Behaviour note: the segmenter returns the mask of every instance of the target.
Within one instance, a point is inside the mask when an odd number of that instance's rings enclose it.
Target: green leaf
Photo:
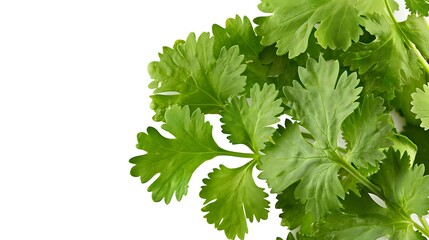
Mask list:
[[[263,0],[259,7],[260,10],[266,13],[272,13],[272,15],[255,19],[255,22],[259,25],[255,30],[257,34],[263,37],[261,43],[267,46],[276,43],[278,48],[277,54],[281,55],[289,53],[289,58],[293,58],[306,51],[308,44],[309,36],[316,24],[320,24],[315,33],[319,43],[322,47],[326,48],[347,50],[351,46],[352,41],[357,42],[359,38],[363,33],[362,29],[360,28],[361,20],[358,9],[355,8],[355,1],[349,0],[316,0],[312,1],[308,0],[284,1],[274,0]]]
[[[371,166],[376,168],[378,171],[378,163],[385,158],[383,151],[384,148],[388,148],[392,145],[392,141],[390,140],[393,136],[393,122],[389,113],[385,113],[385,107],[383,107],[383,99],[379,97],[375,98],[371,96],[366,95],[363,100],[358,109],[345,120],[342,125],[343,136],[347,144],[347,148],[349,151],[346,156],[346,158],[349,162],[353,162],[356,167],[366,169]]]
[[[427,44],[429,37],[429,28],[427,20],[423,17],[418,17],[414,15],[409,15],[406,21],[398,23],[401,29],[412,43],[414,43],[417,48],[426,59],[429,59],[429,44]],[[429,1],[428,3],[428,9],[429,7]]]
[[[420,126],[426,130],[428,130],[429,128],[429,84],[428,86],[427,84],[423,86],[423,90],[419,89],[415,90],[417,91],[411,95],[411,96],[413,100],[411,103],[413,107],[412,107],[411,111],[416,114],[416,118],[420,119],[422,121]]]
[[[384,15],[373,15],[364,21],[365,29],[377,38],[370,43],[359,43],[353,44],[351,48],[344,55],[344,64],[351,67],[351,70],[358,70],[361,78],[365,85],[366,92],[377,94],[383,93],[388,98],[392,99],[396,91],[401,91],[403,85],[411,83],[411,79],[418,79],[421,72],[417,58],[413,52],[404,45],[404,40],[398,28]]]
[[[273,85],[266,85],[265,83],[262,89],[256,83],[250,91],[250,102],[243,96],[234,96],[226,106],[224,111],[221,112],[222,117],[220,122],[223,122],[222,128],[224,133],[229,134],[228,139],[234,144],[244,144],[246,145],[255,152],[257,152],[265,147],[265,142],[269,141],[269,140],[276,129],[270,126],[280,121],[277,116],[284,110],[280,106],[282,102],[280,99],[276,99],[278,92]]]
[[[147,133],[139,133],[137,148],[146,151],[146,154],[132,158],[130,162],[136,165],[131,170],[131,175],[137,177],[141,178],[142,183],[146,183],[158,174],[154,182],[149,186],[148,191],[152,192],[153,200],[158,202],[164,199],[167,204],[170,202],[174,193],[179,202],[183,196],[187,194],[188,184],[193,173],[202,163],[217,156],[226,153],[215,142],[212,136],[212,127],[209,123],[204,121],[204,116],[199,109],[190,114],[190,110],[188,106],[183,107],[173,106],[165,112],[166,123],[161,126],[175,137],[171,139],[163,136],[155,129],[151,127],[147,128]]]
[[[216,24],[212,27],[214,38],[214,50],[215,54],[220,52],[223,47],[230,48],[236,45],[240,48],[240,54],[244,55],[244,61],[248,66],[243,74],[247,77],[246,82],[246,93],[248,93],[251,87],[256,83],[262,85],[268,81],[268,67],[262,64],[259,56],[264,47],[260,43],[262,37],[256,36],[249,18],[245,17],[242,19],[238,16],[227,19],[226,24],[224,28]]]
[[[429,207],[429,175],[424,175],[425,167],[422,165],[411,166],[409,156],[405,154],[401,156],[400,152],[394,152],[393,150],[389,150],[386,154],[387,158],[383,163],[379,172],[372,177],[373,182],[380,186],[386,199],[386,204],[389,206],[399,206],[402,211],[409,216],[412,214],[416,214],[422,216],[428,213]]]
[[[423,88],[423,86],[426,82],[426,74],[422,73],[418,79],[412,79],[412,83],[403,86],[402,91],[395,93],[395,98],[389,102],[390,105],[398,110],[398,111],[405,119],[408,124],[418,125],[422,122],[416,118],[416,113],[411,112],[412,106],[412,99],[411,95],[415,92],[417,88]]]
[[[273,193],[280,193],[287,188],[296,182],[300,182],[295,191],[295,197],[306,203],[305,209],[306,213],[311,212],[316,219],[320,219],[331,210],[342,207],[338,197],[344,198],[345,193],[337,176],[340,166],[331,160],[322,149],[316,148],[311,144],[305,140],[301,134],[298,124],[286,121],[286,129],[280,129],[280,135],[274,137],[275,145],[271,145],[264,151],[266,155],[261,158],[261,167],[262,172],[259,177],[266,180]]]
[[[405,0],[406,6],[410,11],[412,13],[418,14],[424,16],[429,16],[429,1],[427,0]]]
[[[393,141],[393,145],[391,147],[394,151],[398,151],[402,155],[407,154],[409,157],[411,162],[414,162],[417,152],[418,149],[416,144],[415,144],[407,137],[403,135],[399,134],[395,134],[391,139]]]
[[[282,213],[280,214],[281,222],[281,226],[287,226],[289,230],[293,230],[300,227],[300,232],[304,232],[306,227],[310,226],[314,221],[314,219],[311,213],[305,213],[305,205],[299,200],[294,198],[294,193],[298,184],[296,183],[285,189],[282,193],[277,195],[277,202],[275,206],[277,209],[281,209]]]
[[[390,224],[389,214],[388,210],[380,207],[374,202],[366,192],[362,192],[361,197],[358,196],[352,193],[347,196],[344,202],[345,207],[343,212],[336,212],[330,215],[325,219],[315,225],[313,230],[312,239],[330,239],[353,240],[361,240],[374,239],[374,240],[387,235],[393,231],[393,225]]]
[[[417,153],[415,157],[414,163],[417,164],[424,164],[425,166],[425,174],[429,174],[429,148],[426,146],[429,146],[429,131],[425,131],[421,128],[418,126],[411,125],[407,125],[404,127],[404,131],[402,134],[408,137],[417,147]],[[410,154],[408,153],[408,155],[412,155]]]
[[[345,198],[343,211],[339,211],[331,214],[320,222],[313,225],[313,231],[311,235],[305,235],[299,239],[328,239],[357,240],[378,239],[381,237],[390,235],[389,239],[424,239],[420,233],[414,231],[412,223],[406,221],[400,216],[394,214],[388,209],[378,206],[370,197],[367,192],[363,191],[360,197],[352,193]]]
[[[228,239],[234,239],[237,235],[241,240],[248,231],[246,219],[253,223],[253,219],[259,220],[268,218],[268,211],[269,203],[266,199],[268,196],[263,189],[256,185],[252,176],[252,171],[256,162],[252,161],[240,167],[232,169],[226,167],[221,164],[220,169],[216,169],[208,175],[209,179],[204,179],[205,186],[203,186],[200,195],[205,201],[202,211],[208,212],[205,216],[209,224],[215,224],[216,229],[224,231]]]
[[[307,69],[299,68],[299,75],[302,85],[295,80],[292,87],[285,87],[284,91],[287,100],[287,104],[291,109],[290,115],[295,119],[300,121],[300,124],[308,130],[322,149],[328,148],[336,150],[338,136],[340,132],[342,122],[357,108],[358,104],[356,101],[362,88],[357,88],[359,81],[355,72],[348,76],[345,71],[338,79],[339,69],[339,65],[338,61],[326,61],[321,57],[318,62],[313,59],[309,59],[307,63]]]
[[[237,95],[244,91],[244,87],[246,82],[246,77],[241,75],[245,71],[246,65],[242,63],[244,56],[240,55],[239,48],[235,46],[228,49],[222,48],[219,53],[214,53],[214,40],[210,37],[208,33],[203,33],[197,40],[195,34],[191,33],[185,42],[180,42],[175,45],[173,49],[164,47],[163,52],[160,56],[160,61],[150,63],[148,69],[153,81],[150,86],[155,88],[151,106],[156,112],[154,119],[159,121],[164,119],[164,114],[166,109],[173,104],[177,104],[181,106],[188,105],[192,112],[199,107],[203,113],[218,113],[231,95]],[[218,55],[217,59],[214,55]]]

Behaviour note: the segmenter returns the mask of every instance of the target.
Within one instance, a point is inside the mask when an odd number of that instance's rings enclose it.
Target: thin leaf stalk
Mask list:
[[[427,221],[424,217],[420,217],[419,215],[419,219],[423,227],[425,232],[426,233],[424,233],[427,237],[429,233],[429,225]],[[423,231],[423,228],[422,230],[418,229],[421,231]]]

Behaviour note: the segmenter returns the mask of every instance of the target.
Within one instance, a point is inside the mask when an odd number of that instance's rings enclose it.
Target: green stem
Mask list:
[[[222,155],[237,157],[242,158],[250,158],[254,159],[253,158],[257,157],[257,155],[253,153],[247,153],[237,152],[225,150],[220,153]]]
[[[419,229],[422,233],[423,231],[425,235],[428,236],[429,236],[429,226],[427,220],[423,217],[419,217],[419,219],[423,227],[423,229]]]
[[[390,17],[395,26],[397,31],[399,32],[405,43],[416,55],[424,70],[429,74],[429,64],[421,53],[416,47],[414,43],[410,40],[401,28],[398,23],[395,17],[392,9],[389,3],[388,4],[388,0],[384,0],[384,1]]]
[[[383,195],[380,188],[376,185],[374,184],[361,174],[358,170],[348,163],[340,156],[337,153],[337,157],[343,168],[348,172],[355,178],[363,185],[367,188],[373,193],[380,197],[383,196]]]

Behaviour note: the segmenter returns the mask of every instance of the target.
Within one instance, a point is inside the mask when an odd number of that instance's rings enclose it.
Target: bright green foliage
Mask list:
[[[302,85],[295,80],[292,87],[285,87],[284,92],[286,96],[287,105],[291,108],[290,115],[295,119],[300,121],[300,124],[308,130],[322,149],[329,148],[335,150],[337,147],[337,139],[340,132],[342,121],[356,109],[358,105],[357,101],[361,88],[357,86],[359,82],[355,73],[348,75],[345,71],[338,79],[339,69],[339,63],[336,61],[326,61],[321,57],[318,62],[313,59],[309,59],[307,63],[307,69],[299,68],[299,75]]]
[[[218,156],[248,158],[247,163],[237,168],[229,168],[222,165],[208,174],[200,193],[207,222],[225,233],[228,239],[243,239],[249,231],[248,223],[268,218],[268,197],[263,188],[257,186],[253,177],[255,166],[260,170],[258,177],[267,182],[272,194],[277,195],[276,207],[281,209],[281,224],[294,232],[287,234],[287,240],[302,239],[372,240],[380,238],[414,240],[429,238],[429,223],[422,217],[429,213],[429,110],[429,25],[424,17],[429,15],[429,0],[404,0],[410,12],[407,20],[399,23],[394,17],[399,5],[393,0],[262,0],[258,8],[266,14],[253,20],[237,16],[227,19],[225,26],[213,25],[211,33],[202,33],[198,38],[193,32],[184,40],[178,40],[172,48],[164,47],[158,61],[150,63],[148,69],[152,82],[148,85],[153,91],[151,107],[155,112],[154,121],[164,121],[162,128],[173,137],[167,137],[152,127],[139,134],[137,148],[144,151],[143,155],[132,158],[132,175],[141,179],[142,183],[152,182],[148,188],[154,201],[164,200],[168,205],[175,194],[177,201],[187,194],[188,185],[194,171],[205,162]],[[218,114],[223,132],[232,145],[240,144],[249,147],[247,153],[225,150],[214,141],[211,124],[205,121],[205,114]],[[391,112],[398,112],[403,118],[391,118]],[[285,117],[285,125],[273,126]]]
[[[160,61],[151,63],[148,68],[150,74],[153,80],[150,86],[156,89],[154,91],[152,106],[156,113],[154,120],[163,120],[163,116],[166,109],[173,104],[184,105],[188,105],[192,112],[199,107],[203,113],[218,113],[222,108],[227,99],[232,95],[239,94],[244,91],[244,87],[246,83],[246,77],[241,75],[245,71],[246,65],[242,63],[244,57],[239,52],[239,48],[235,46],[228,49],[222,48],[219,53],[214,53],[214,39],[210,37],[208,33],[203,33],[197,40],[194,34],[190,34],[186,41],[176,44],[173,49],[165,47],[160,55]],[[217,59],[214,55],[218,55]]]
[[[222,116],[221,120],[224,124],[222,127],[224,133],[229,134],[228,139],[234,144],[244,144],[246,145],[255,152],[257,152],[265,147],[265,143],[270,139],[275,129],[271,126],[279,121],[278,116],[283,110],[280,99],[276,99],[278,92],[273,85],[264,85],[262,89],[256,84],[250,91],[250,98],[251,100],[250,104],[244,96],[234,96],[226,106],[224,111],[220,112]]]
[[[262,64],[259,56],[264,47],[260,44],[261,38],[255,34],[253,27],[249,19],[245,16],[242,20],[238,15],[234,18],[229,18],[226,22],[225,28],[215,24],[212,28],[214,39],[214,51],[215,55],[219,53],[223,47],[230,48],[234,46],[238,46],[240,50],[240,54],[244,55],[244,62],[246,63],[247,67],[243,74],[247,77],[245,87],[247,92],[256,83],[260,84],[261,86],[268,81],[268,66]]]
[[[306,51],[310,34],[317,23],[320,23],[315,34],[319,42],[324,48],[329,47],[333,49],[340,49],[347,50],[353,42],[358,41],[359,37],[363,32],[360,27],[361,21],[358,9],[355,8],[355,1],[351,0],[299,0],[293,1],[263,0],[259,7],[261,11],[268,13],[274,13],[270,16],[262,17],[254,20],[259,25],[256,29],[257,34],[263,36],[262,40],[262,44],[267,46],[276,43],[278,48],[277,54],[281,55],[289,53],[289,58],[293,58]]]
[[[417,89],[417,91],[411,95],[413,100],[411,104],[413,105],[411,111],[416,114],[416,117],[422,121],[420,126],[426,130],[429,129],[429,85],[423,85],[423,90],[419,89]]]
[[[409,156],[405,154],[401,156],[399,152],[395,152],[391,150],[386,153],[387,158],[383,163],[379,172],[372,177],[373,181],[380,187],[384,194],[386,203],[388,206],[399,207],[407,215],[415,214],[422,216],[428,213],[429,207],[429,176],[424,176],[425,167],[422,165],[411,166]]]
[[[200,195],[205,201],[205,205],[201,211],[208,212],[205,216],[209,224],[214,224],[217,229],[225,231],[226,236],[230,239],[237,237],[243,239],[248,230],[246,219],[253,223],[253,219],[259,220],[268,218],[268,210],[269,202],[265,199],[269,196],[262,189],[256,185],[252,176],[252,170],[256,162],[252,161],[243,166],[235,169],[231,169],[221,165],[220,169],[216,169],[208,175],[209,178],[203,180],[205,184],[202,188]]]
[[[131,175],[141,178],[142,183],[149,182],[156,174],[160,174],[153,183],[149,186],[148,191],[152,191],[153,201],[159,201],[164,199],[166,203],[170,202],[174,193],[179,201],[187,192],[189,182],[193,173],[202,163],[219,155],[224,154],[225,150],[221,149],[214,141],[212,135],[212,127],[209,123],[204,121],[204,116],[199,109],[190,114],[189,106],[182,107],[174,106],[166,111],[165,116],[166,121],[162,128],[172,134],[175,138],[171,139],[164,137],[155,129],[151,127],[147,128],[147,133],[139,133],[137,148],[146,151],[146,154],[132,158],[130,162],[136,165],[131,170]]]
[[[370,197],[367,192],[362,191],[362,197],[354,194],[348,195],[343,203],[344,207],[343,211],[339,211],[331,214],[326,218],[315,225],[311,226],[313,230],[311,235],[300,234],[298,238],[300,240],[310,239],[314,240],[319,239],[360,240],[377,239],[384,236],[390,235],[390,239],[404,239],[413,240],[424,239],[421,234],[413,230],[413,224],[405,221],[402,217],[393,213],[390,209],[383,208],[376,204]]]
[[[426,19],[422,17],[417,17],[414,15],[409,15],[406,21],[399,23],[400,28],[406,34],[407,38],[413,42],[421,53],[426,59],[429,59],[429,46],[428,42],[429,36],[429,28],[428,23]],[[429,1],[428,6],[429,8]]]
[[[287,121],[285,129],[280,129],[280,135],[274,138],[275,145],[268,147],[265,151],[265,156],[261,159],[262,163],[262,173],[258,176],[263,179],[267,179],[268,184],[273,193],[280,193],[296,182],[300,181],[295,191],[295,197],[306,203],[305,210],[312,213],[317,220],[326,215],[330,210],[339,208],[342,205],[337,197],[344,198],[345,194],[344,190],[337,176],[340,166],[330,159],[322,149],[315,147],[304,139],[300,132],[298,124]]]
[[[390,147],[392,144],[391,138],[393,137],[392,133],[393,123],[390,114],[386,114],[383,105],[383,99],[379,97],[375,98],[372,96],[366,96],[358,109],[345,120],[342,126],[343,136],[347,143],[347,148],[349,151],[346,156],[346,160],[349,162],[353,162],[356,167],[365,169],[372,167],[378,170],[378,162],[386,157],[381,150],[384,148]]]
[[[412,142],[409,138],[403,135],[399,134],[395,134],[391,139],[393,143],[392,147],[391,148],[395,151],[397,151],[402,155],[406,153],[408,155],[410,159],[410,163],[412,164],[416,157],[417,151],[418,150],[417,145]]]
[[[427,0],[405,0],[406,6],[412,13],[416,13],[423,16],[428,16],[429,14],[429,1]]]
[[[405,45],[404,40],[399,29],[395,27],[393,23],[384,15],[372,15],[369,19],[365,20],[364,24],[367,31],[377,37],[374,41],[368,44],[364,43],[357,43],[352,45],[348,52],[344,53],[345,60],[344,63],[350,66],[352,70],[358,70],[361,78],[364,82],[368,92],[373,92],[378,94],[385,93],[388,98],[392,98],[397,90],[402,90],[402,85],[411,83],[411,79],[417,79],[421,76],[418,61],[416,55],[409,49]]]
[[[290,229],[293,230],[300,227],[300,232],[306,232],[308,226],[309,226],[315,221],[311,213],[305,213],[305,205],[300,202],[302,201],[295,199],[294,194],[297,184],[295,183],[286,189],[281,193],[277,195],[277,202],[275,206],[277,209],[281,209],[282,213],[280,214],[281,222],[281,226],[286,226]]]

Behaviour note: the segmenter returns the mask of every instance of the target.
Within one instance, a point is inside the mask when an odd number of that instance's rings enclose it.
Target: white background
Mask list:
[[[207,239],[220,240],[225,239],[224,234],[205,222],[201,210],[203,202],[198,196],[202,180],[211,169],[222,163],[231,167],[240,165],[241,161],[233,158],[216,159],[205,164],[195,174],[191,182],[188,195],[179,203],[173,201],[168,207],[163,203],[153,203],[147,190],[148,184],[142,185],[138,178],[130,177],[129,172],[132,165],[128,163],[129,158],[143,153],[135,148],[136,134],[150,125],[159,126],[151,121],[150,92],[146,87],[150,80],[146,70],[147,63],[158,59],[157,55],[164,45],[171,46],[177,38],[183,39],[191,32],[210,31],[212,22],[222,25],[228,17],[248,15],[251,19],[262,14],[257,9],[258,0],[214,0],[100,1],[91,0],[57,1],[31,1],[5,0],[0,2],[0,239],[161,239]],[[278,210],[272,209],[269,221],[251,224],[247,240],[273,239],[277,236],[286,236],[286,229],[279,226]],[[230,149],[224,138],[217,137],[222,145]],[[215,132],[220,132],[219,126],[215,123]]]

